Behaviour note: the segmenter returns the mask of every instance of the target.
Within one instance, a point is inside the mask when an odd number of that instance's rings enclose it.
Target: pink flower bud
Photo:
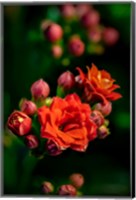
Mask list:
[[[76,11],[78,16],[81,17],[91,10],[92,8],[92,6],[88,4],[79,4],[78,6],[77,4]]]
[[[97,43],[98,42],[100,41],[102,37],[102,33],[101,29],[97,26],[95,27],[93,27],[88,30],[88,36],[89,40],[90,40]]]
[[[76,12],[75,7],[71,4],[65,4],[67,5],[63,5],[61,8],[61,13],[64,18],[69,19],[75,16]]]
[[[116,29],[112,28],[108,27],[110,28],[105,28],[103,32],[103,40],[106,44],[110,46],[111,45],[113,45],[118,41],[119,37],[119,33]]]
[[[73,87],[75,84],[75,78],[73,74],[69,71],[67,71],[63,73],[59,76],[58,81],[58,85],[62,87],[63,87],[64,90],[68,90],[72,88],[73,88]]]
[[[82,16],[81,21],[84,27],[88,28],[92,26],[98,25],[100,20],[100,16],[98,12],[96,10],[92,10],[86,13],[86,14]]]
[[[97,131],[97,134],[99,139],[103,139],[109,135],[110,133],[108,128],[104,125],[103,125],[99,127]]]
[[[31,93],[35,100],[43,100],[44,99],[49,95],[50,91],[49,85],[44,81],[42,80],[44,79],[41,79],[37,81],[32,84],[31,89]]]
[[[63,51],[61,47],[62,46],[56,45],[52,46],[52,49],[51,49],[53,57],[56,58],[60,58],[62,55]]]
[[[60,25],[55,23],[51,23],[45,30],[44,33],[45,37],[51,42],[55,42],[61,39],[63,35],[63,31],[61,26]]]
[[[100,114],[102,113],[96,110],[94,110],[93,112],[92,110],[91,116],[91,120],[95,122],[95,123],[98,127],[102,125],[104,122],[104,118],[102,114]]]
[[[84,183],[84,178],[82,174],[75,173],[71,175],[70,178],[71,184],[77,188],[83,187],[82,186]]]
[[[19,136],[22,136],[26,134],[30,131],[32,126],[32,122],[31,118],[30,118],[24,113],[19,111],[15,111],[9,116],[8,120],[7,125],[10,131],[11,131],[15,134]]]
[[[39,144],[38,139],[36,136],[31,134],[32,135],[27,135],[25,138],[25,142],[26,146],[30,149],[34,149],[38,147]]]
[[[107,101],[107,103],[105,105],[101,103],[97,103],[95,106],[95,109],[99,111],[105,116],[109,115],[111,113],[112,109],[112,103]]]
[[[76,188],[73,186],[69,184],[67,185],[63,185],[59,188],[58,193],[59,195],[64,196],[76,196],[77,192]]]
[[[54,187],[53,187],[52,183],[45,181],[44,183],[43,181],[42,188],[42,192],[46,194],[52,193],[54,191]]]
[[[82,40],[78,37],[71,37],[70,41],[69,39],[68,48],[70,53],[75,56],[80,56],[84,53],[85,49],[85,46]]]
[[[48,140],[46,143],[46,149],[49,155],[54,156],[56,156],[62,153],[62,152],[58,147],[52,140]]]
[[[20,107],[21,111],[25,113],[30,116],[34,115],[36,113],[37,109],[36,105],[34,105],[36,104],[31,101],[25,99],[23,100],[22,101]]]

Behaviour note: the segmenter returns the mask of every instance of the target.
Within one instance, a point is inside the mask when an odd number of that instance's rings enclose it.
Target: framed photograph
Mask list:
[[[135,74],[135,45],[135,31],[134,27],[135,13],[135,7],[134,2],[99,2],[51,2],[19,3],[20,2],[2,3],[1,7],[2,61],[1,73],[2,87],[2,98],[1,102],[2,118],[2,129],[1,133],[2,137],[2,196],[19,197],[23,196],[28,197],[60,198],[64,197],[83,198],[130,198],[134,197],[135,186],[134,181],[135,176],[134,169],[135,115],[134,98],[135,90],[134,86]]]

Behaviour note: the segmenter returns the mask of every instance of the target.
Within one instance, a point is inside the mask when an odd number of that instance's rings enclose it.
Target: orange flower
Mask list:
[[[109,101],[114,101],[122,97],[120,93],[114,92],[115,89],[120,88],[120,86],[116,84],[114,84],[115,81],[107,71],[103,70],[98,70],[98,69],[93,63],[91,68],[88,68],[88,73],[86,74],[85,75],[79,67],[76,69],[79,71],[81,80],[82,80],[82,84],[84,89],[84,96],[87,101],[91,101],[96,100],[94,101],[100,100],[105,104],[107,103],[107,99]]]
[[[96,138],[96,131],[97,127],[95,123],[90,119],[91,110],[89,105],[81,103],[80,99],[79,98],[76,94],[69,94],[71,95],[67,95],[64,99],[62,99],[58,97],[54,97],[51,105],[48,109],[48,107],[44,106],[38,109],[38,115],[41,126],[41,136],[42,138],[46,138],[51,140],[57,145],[60,150],[63,150],[70,147],[74,150],[79,151],[85,151],[88,145],[88,142]]]

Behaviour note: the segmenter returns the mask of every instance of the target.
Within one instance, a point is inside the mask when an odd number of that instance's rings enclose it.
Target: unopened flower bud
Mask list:
[[[76,13],[75,7],[71,4],[65,4],[67,5],[63,5],[61,8],[61,13],[64,18],[69,19],[74,17]]]
[[[67,71],[63,73],[59,76],[58,81],[58,85],[62,87],[64,90],[68,90],[72,88],[73,88],[73,87],[75,84],[75,78],[73,74],[69,71]]]
[[[19,111],[15,111],[9,116],[7,124],[9,130],[13,132],[15,134],[19,136],[22,136],[26,134],[30,131],[32,126],[32,122],[31,118],[30,118],[24,113]]]
[[[75,187],[73,185],[67,184],[69,185],[63,185],[59,188],[58,193],[59,195],[64,196],[76,196],[77,195],[77,191]]]
[[[27,135],[25,138],[25,142],[26,146],[30,149],[34,149],[38,147],[39,144],[38,139],[36,136],[31,134],[32,135]]]
[[[92,6],[88,4],[80,4],[76,6],[76,12],[79,17],[81,17],[91,10],[92,8]]]
[[[95,122],[95,123],[99,128],[104,122],[104,118],[102,114],[100,114],[102,113],[96,110],[93,110],[91,114],[91,120]]]
[[[44,183],[43,181],[42,188],[42,192],[46,194],[52,193],[54,190],[54,185],[53,187],[52,183],[45,181]]]
[[[99,127],[97,131],[97,134],[99,139],[103,139],[109,135],[109,133],[110,133],[108,128],[104,125],[103,125]]]
[[[78,37],[71,37],[68,44],[68,48],[70,53],[75,56],[81,56],[84,52],[85,50],[85,46],[82,40]]]
[[[84,27],[88,28],[92,26],[98,25],[100,20],[100,16],[98,12],[97,11],[92,9],[92,10],[88,12],[82,16],[81,21]]]
[[[37,81],[32,84],[31,89],[31,93],[35,100],[43,100],[49,95],[50,91],[49,85],[44,81],[42,80],[44,79],[41,79]]]
[[[103,40],[106,44],[110,46],[111,45],[113,45],[118,41],[119,37],[119,33],[116,29],[112,28],[105,28],[103,32]]]
[[[78,173],[75,173],[71,175],[69,179],[70,179],[72,185],[76,187],[77,188],[83,187],[82,186],[84,183],[84,179],[83,175]]]
[[[52,140],[48,140],[46,143],[46,149],[49,155],[54,156],[56,156],[62,153],[62,152],[58,147]]]
[[[37,110],[37,108],[34,102],[24,99],[24,101],[23,99],[20,105],[20,108],[22,112],[26,113],[27,115],[31,116],[35,114]]]
[[[53,45],[51,51],[54,58],[60,58],[61,57],[63,52],[62,47],[58,45],[54,45],[54,47]]]
[[[48,27],[44,30],[44,34],[47,39],[51,42],[55,42],[61,39],[63,35],[63,31],[62,27],[58,24],[54,23],[50,23],[52,24],[49,24],[49,26],[46,26]]]
[[[96,43],[100,41],[102,37],[102,33],[99,27],[97,26],[95,27],[93,27],[88,30],[88,36],[89,40],[93,41],[91,42],[96,42]]]
[[[99,111],[105,116],[109,115],[111,113],[112,109],[112,103],[107,101],[107,103],[106,104],[98,103],[95,105],[95,109]]]

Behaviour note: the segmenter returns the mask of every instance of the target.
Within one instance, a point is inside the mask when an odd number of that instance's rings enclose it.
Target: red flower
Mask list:
[[[81,81],[82,79],[82,85],[84,89],[84,97],[86,101],[95,101],[99,100],[106,104],[108,99],[108,101],[114,101],[122,97],[120,93],[114,92],[115,89],[120,88],[120,86],[116,84],[114,84],[115,81],[107,71],[103,70],[100,71],[93,63],[92,65],[92,69],[88,68],[88,73],[86,74],[84,74],[80,68],[77,68],[78,72],[79,70]]]
[[[22,136],[28,133],[31,129],[32,122],[31,118],[28,117],[25,113],[17,111],[15,111],[9,116],[8,120],[7,125],[9,129],[10,130],[15,134],[21,136]]]
[[[38,113],[39,119],[41,126],[41,136],[42,138],[46,138],[51,140],[57,145],[59,149],[63,150],[70,147],[74,150],[79,151],[85,151],[88,145],[88,142],[96,138],[96,131],[97,127],[95,123],[90,119],[91,110],[89,105],[81,103],[80,99],[79,98],[76,94],[66,95],[65,99],[62,99],[58,97],[54,97],[51,105],[49,108],[45,106],[42,107],[38,109]]]

